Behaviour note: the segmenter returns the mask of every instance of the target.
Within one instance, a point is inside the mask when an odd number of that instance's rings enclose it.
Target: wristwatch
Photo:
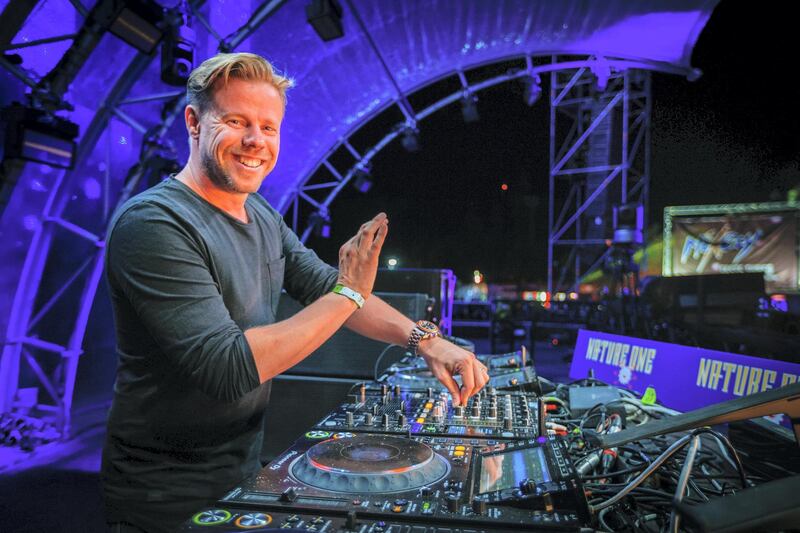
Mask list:
[[[416,355],[420,342],[425,339],[436,337],[441,337],[441,332],[437,325],[427,320],[419,320],[415,325],[411,332],[407,342],[407,349]]]

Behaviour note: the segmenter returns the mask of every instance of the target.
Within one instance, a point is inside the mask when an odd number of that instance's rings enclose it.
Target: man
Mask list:
[[[254,54],[219,54],[200,65],[188,80],[185,120],[190,139],[190,158],[179,174],[128,201],[115,215],[108,234],[106,268],[114,312],[120,360],[103,459],[103,477],[108,521],[112,531],[169,531],[258,469],[263,436],[263,417],[272,378],[304,359],[343,325],[372,338],[417,348],[457,402],[464,403],[488,381],[485,367],[471,354],[419,326],[371,294],[381,249],[388,231],[388,217],[380,212],[340,248],[338,271],[323,263],[287,228],[280,215],[257,193],[264,178],[275,166],[278,156],[286,90],[292,82],[274,72],[270,64]],[[292,318],[274,322],[281,288],[307,306]],[[452,377],[462,375],[461,390]]]

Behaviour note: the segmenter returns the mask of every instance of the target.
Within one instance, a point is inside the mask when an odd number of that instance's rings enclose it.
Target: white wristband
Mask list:
[[[341,284],[337,284],[333,289],[332,292],[339,294],[348,298],[355,302],[358,308],[362,308],[365,302],[364,297],[359,293]]]

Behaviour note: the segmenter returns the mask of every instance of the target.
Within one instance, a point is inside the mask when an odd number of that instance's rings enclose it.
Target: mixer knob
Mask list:
[[[488,417],[492,419],[496,419],[497,417],[497,407],[495,406],[490,406],[489,410],[489,414]]]
[[[488,394],[493,397],[497,396],[496,395],[496,391],[495,387],[491,386],[488,386],[487,389]]]
[[[447,494],[446,500],[447,506],[448,511],[454,513],[458,511],[460,506],[460,493],[452,492]]]
[[[474,497],[472,500],[472,509],[474,513],[479,514],[484,514],[487,509],[487,504],[485,500],[479,497]]]
[[[405,400],[404,400],[400,402],[399,408],[402,412],[403,411],[406,409],[406,404]]]
[[[372,425],[373,423],[373,415],[370,413],[366,413],[365,418],[365,424],[368,425]]]
[[[505,417],[503,421],[503,426],[505,430],[512,430],[513,428],[513,422],[511,418],[509,417]]]
[[[434,393],[433,388],[429,387],[428,386],[427,391],[428,398],[432,398],[434,397]]]
[[[347,411],[346,414],[346,425],[351,428],[354,424],[354,416],[352,411]]]
[[[365,402],[366,398],[366,385],[367,384],[363,383],[360,386],[360,400],[362,403]]]
[[[383,405],[387,405],[390,401],[390,396],[388,392],[384,395],[383,394],[382,401]]]
[[[403,413],[399,413],[397,423],[399,427],[402,427],[406,425],[407,421],[407,417]]]
[[[401,392],[400,386],[399,385],[395,385],[393,389],[395,397],[396,396],[400,396]]]
[[[463,417],[464,406],[458,405],[454,407],[454,415],[453,413],[454,418],[459,418]]]
[[[471,415],[473,418],[477,418],[480,416],[481,408],[479,403],[476,403],[472,405]]]
[[[427,498],[433,495],[433,490],[431,487],[427,486],[423,486],[420,490],[420,496]]]
[[[382,424],[385,429],[388,429],[389,423],[389,415],[387,414],[383,414],[382,419]]]
[[[388,387],[386,384],[382,384],[381,387],[381,395],[385,396],[386,395],[388,391]]]
[[[380,414],[380,405],[376,403],[376,404],[373,405],[372,414],[376,416],[379,414]]]

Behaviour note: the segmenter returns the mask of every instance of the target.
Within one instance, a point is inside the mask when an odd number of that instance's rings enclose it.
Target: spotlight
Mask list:
[[[331,224],[330,217],[327,211],[323,207],[323,210],[312,213],[309,218],[309,225],[316,236],[323,238],[329,238],[331,234]]]
[[[522,82],[524,86],[523,93],[523,99],[527,106],[532,106],[540,99],[542,92],[540,77],[536,76],[534,77],[529,77],[523,78]]]
[[[480,118],[477,107],[477,96],[467,93],[462,100],[462,114],[465,123],[474,123],[480,120]]]
[[[342,8],[337,0],[313,0],[305,7],[307,22],[313,27],[315,31],[322,40],[326,42],[342,37],[344,33],[342,22]]]
[[[159,28],[163,18],[163,8],[152,0],[120,0],[108,2],[99,2],[92,14],[92,18],[105,27],[112,33],[133,47],[146,54],[151,54],[161,40],[164,34],[163,30]]]
[[[613,244],[643,244],[644,210],[643,205],[632,203],[613,207],[613,214],[614,231]]]
[[[371,189],[373,182],[370,173],[370,169],[367,167],[359,167],[355,172],[352,179],[354,188],[362,193],[367,193]]]
[[[37,109],[25,107],[16,103],[3,109],[1,113],[2,121],[6,123],[4,149],[4,159],[20,159],[33,162],[37,162],[59,168],[72,169],[74,165],[74,159],[76,148],[75,138],[79,135],[79,126],[64,119]]]
[[[196,38],[195,33],[186,23],[182,14],[167,33],[162,47],[161,68],[161,80],[170,85],[182,87],[186,85],[193,66],[194,50]]]
[[[419,133],[417,129],[410,126],[408,126],[403,129],[401,136],[401,143],[403,147],[407,152],[412,153],[418,152],[420,148],[419,139]]]

